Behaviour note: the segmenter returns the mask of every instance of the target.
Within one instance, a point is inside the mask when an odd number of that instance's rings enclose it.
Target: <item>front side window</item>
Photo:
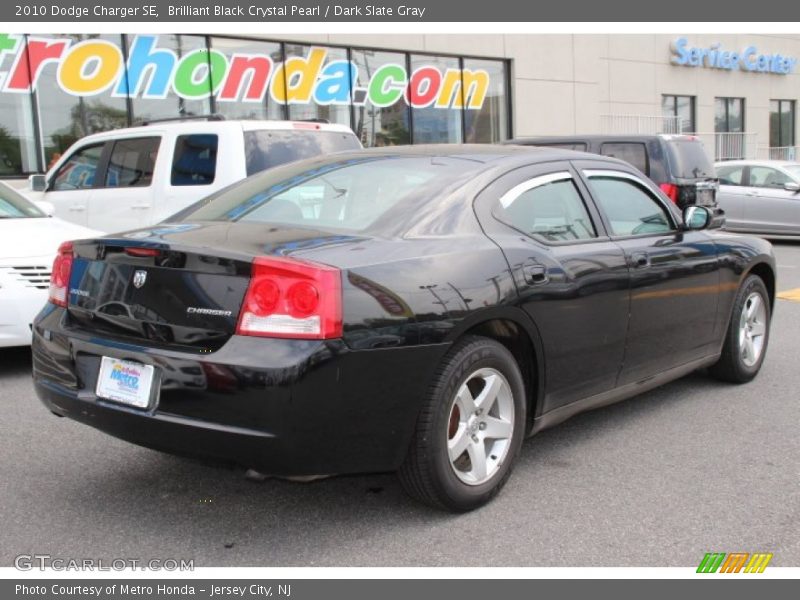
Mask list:
[[[86,189],[94,186],[95,178],[105,143],[101,143],[79,149],[72,154],[62,165],[54,176],[51,190],[56,191],[62,191]]]
[[[218,136],[214,134],[192,134],[179,136],[176,141],[171,174],[171,186],[181,186],[208,185],[214,182],[217,160]]]
[[[625,236],[670,233],[674,228],[666,210],[656,198],[642,185],[627,177],[604,173],[594,173],[586,172],[594,198],[607,217],[613,236]]]
[[[750,168],[750,185],[754,187],[775,188],[783,188],[784,184],[792,181],[789,176],[775,169],[768,167],[754,166]]]
[[[563,172],[536,178],[515,187],[501,197],[495,213],[500,220],[529,235],[535,235],[551,242],[591,239],[596,237],[596,232],[582,199],[569,173]]]
[[[151,185],[155,163],[160,141],[160,137],[150,137],[119,140],[114,143],[106,173],[105,182],[105,187],[146,187]]]

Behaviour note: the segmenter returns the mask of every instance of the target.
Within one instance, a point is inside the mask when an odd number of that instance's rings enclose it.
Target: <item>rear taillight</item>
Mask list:
[[[64,242],[60,246],[52,268],[48,298],[50,302],[59,306],[66,307],[68,303],[69,283],[73,261],[73,246],[72,242]]]
[[[676,185],[667,183],[663,183],[658,187],[676,204],[678,203],[679,191],[678,187]]]
[[[264,257],[258,257],[253,263],[251,279],[242,306],[237,331],[241,335],[288,338],[325,339],[342,337],[342,322],[341,275],[338,269],[324,265],[291,259]]]

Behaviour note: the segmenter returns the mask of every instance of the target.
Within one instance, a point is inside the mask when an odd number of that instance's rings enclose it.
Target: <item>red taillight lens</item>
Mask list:
[[[66,307],[68,303],[69,283],[73,261],[73,246],[72,242],[64,242],[60,246],[52,268],[48,298],[50,302],[59,306]]]
[[[260,257],[253,262],[251,280],[241,310],[237,330],[237,334],[270,337],[314,339],[328,339],[342,337],[341,276],[338,269],[325,265],[292,259]]]
[[[670,199],[673,203],[677,204],[678,202],[679,191],[677,186],[673,184],[666,183],[662,183],[659,187]]]
[[[131,247],[126,247],[124,251],[130,256],[137,257],[154,257],[160,255],[160,250],[153,248]]]

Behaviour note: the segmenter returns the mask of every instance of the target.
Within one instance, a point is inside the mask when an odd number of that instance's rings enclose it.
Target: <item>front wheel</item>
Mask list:
[[[763,363],[769,339],[771,310],[768,292],[761,278],[755,275],[749,275],[744,281],[737,294],[722,351],[719,361],[709,369],[710,373],[718,379],[735,383],[744,383],[753,379],[758,373]]]
[[[463,340],[452,349],[438,369],[424,401],[410,448],[399,474],[403,486],[411,496],[429,505],[455,511],[468,511],[483,505],[496,495],[509,477],[512,465],[521,447],[526,423],[525,385],[515,358],[502,344],[488,338],[471,337]]]

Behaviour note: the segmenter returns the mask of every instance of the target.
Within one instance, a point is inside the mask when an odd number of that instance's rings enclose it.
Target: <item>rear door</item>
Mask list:
[[[519,306],[529,314],[538,329],[544,346],[546,387],[547,394],[542,407],[543,412],[612,389],[615,385],[623,357],[628,321],[628,269],[624,251],[607,236],[595,210],[587,200],[587,190],[567,161],[531,166],[515,170],[497,180],[478,196],[475,207],[484,230],[504,252],[519,294]]]
[[[673,213],[668,200],[655,190],[652,183],[641,177],[612,165],[589,161],[576,162],[614,243],[623,251],[630,271],[630,319],[624,361],[618,384],[623,385],[641,381],[672,367],[676,367],[712,354],[716,350],[720,336],[714,329],[719,293],[719,267],[716,248],[709,235],[702,231],[683,231],[679,229],[679,218]]]
[[[749,187],[747,178],[748,168],[744,163],[718,166],[716,170],[719,178],[719,191],[717,197],[718,207],[725,211],[726,229],[741,229],[746,228],[745,219],[745,207],[751,202],[751,198],[758,193]]]

